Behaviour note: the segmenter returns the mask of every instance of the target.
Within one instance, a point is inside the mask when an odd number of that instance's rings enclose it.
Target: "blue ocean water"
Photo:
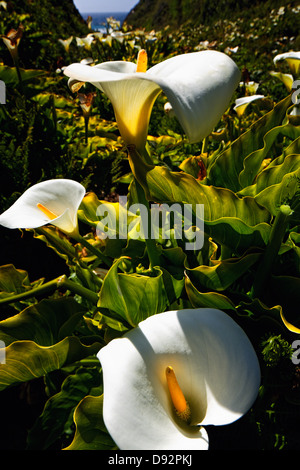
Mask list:
[[[128,12],[115,12],[109,13],[111,12],[101,13],[102,12],[97,13],[93,12],[94,13],[84,12],[86,13],[81,13],[81,16],[86,20],[90,15],[92,18],[92,29],[96,31],[106,32],[106,28],[107,24],[106,18],[112,17],[118,21],[120,21],[121,25],[128,14]]]

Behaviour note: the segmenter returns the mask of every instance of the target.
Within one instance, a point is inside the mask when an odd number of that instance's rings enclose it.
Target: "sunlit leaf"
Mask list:
[[[69,365],[84,358],[97,353],[100,347],[100,343],[95,343],[89,346],[83,345],[78,337],[70,336],[57,343],[52,346],[41,346],[32,341],[23,340],[12,343],[6,348],[6,359],[4,364],[0,364],[0,391],[10,386],[29,381],[44,376],[50,372],[61,369],[64,366]]]
[[[41,346],[51,346],[62,339],[61,330],[67,335],[72,333],[74,328],[78,323],[82,317],[85,311],[83,307],[76,302],[73,298],[62,298],[56,299],[45,299],[33,305],[29,306],[19,313],[0,322],[0,338],[7,346],[15,341],[30,340],[35,342]]]
[[[77,405],[85,396],[89,394],[92,388],[97,387],[101,384],[102,378],[99,369],[100,368],[86,368],[82,367],[77,370],[75,374],[70,374],[64,381],[59,392],[51,397],[46,403],[43,411],[28,434],[27,445],[27,450],[47,450],[64,432],[70,432],[72,417],[74,410]]]
[[[74,418],[76,429],[75,435],[72,443],[63,450],[112,450],[117,448],[107,431],[104,423],[102,414],[103,406],[103,395],[99,396],[100,397],[87,396],[80,402],[75,411]]]
[[[249,129],[239,137],[215,159],[208,171],[208,176],[212,185],[225,187],[234,191],[238,191],[252,183],[254,178],[267,151],[277,135],[280,129],[275,129],[281,125],[287,110],[291,104],[291,98],[290,95],[280,102],[269,112],[253,123]],[[270,137],[266,139],[266,133],[271,132]],[[243,183],[240,178],[243,172],[246,172],[243,177]],[[245,165],[245,159],[248,158],[246,169]],[[257,150],[258,154],[254,154]]]
[[[134,327],[141,321],[150,316],[164,311],[169,303],[173,302],[180,295],[183,285],[183,280],[176,280],[160,269],[155,269],[155,275],[150,275],[134,273],[124,273],[118,271],[118,265],[126,258],[121,258],[113,264],[105,278],[100,292],[98,305],[100,312],[107,316],[106,311],[114,318],[127,324]]]

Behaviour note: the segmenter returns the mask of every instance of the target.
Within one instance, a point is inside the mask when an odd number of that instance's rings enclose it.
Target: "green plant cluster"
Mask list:
[[[293,341],[299,338],[300,264],[300,127],[298,117],[291,115],[293,103],[283,84],[268,75],[274,67],[272,57],[290,46],[284,39],[287,11],[278,17],[269,31],[261,32],[268,24],[253,17],[247,28],[224,19],[215,27],[221,31],[215,49],[240,45],[234,58],[241,68],[245,66],[264,91],[267,99],[249,106],[240,119],[233,109],[234,99],[243,95],[243,89],[238,89],[230,106],[205,144],[189,144],[175,119],[164,114],[165,97],[160,96],[152,113],[147,146],[153,165],[146,164],[138,153],[126,149],[119,135],[110,102],[97,92],[88,121],[84,117],[76,94],[71,94],[62,71],[62,66],[90,57],[93,61],[120,60],[136,61],[138,47],[146,48],[151,66],[170,56],[206,47],[200,42],[207,39],[208,29],[184,28],[176,33],[166,29],[156,33],[155,42],[143,31],[124,28],[125,38],[120,40],[107,35],[95,39],[90,48],[78,47],[74,39],[67,51],[57,39],[67,39],[73,32],[67,29],[64,37],[50,35],[31,22],[27,12],[16,9],[9,14],[1,9],[0,30],[5,35],[8,29],[24,23],[25,27],[19,50],[19,64],[12,64],[4,45],[0,44],[0,78],[7,86],[7,103],[0,106],[0,212],[10,206],[27,188],[40,181],[52,178],[71,178],[83,184],[88,191],[79,209],[80,231],[84,236],[86,244],[75,243],[50,225],[16,234],[14,244],[29,238],[34,244],[32,264],[40,247],[44,250],[38,260],[42,273],[39,278],[29,264],[24,270],[24,253],[20,252],[15,262],[6,261],[0,268],[0,339],[6,346],[4,363],[0,365],[1,448],[39,450],[91,450],[114,449],[115,445],[105,427],[102,416],[103,386],[101,367],[95,355],[104,344],[134,327],[149,316],[171,309],[212,307],[222,309],[244,328],[256,350],[263,374],[260,393],[252,409],[238,423],[222,428],[222,436],[212,430],[212,448],[255,449],[297,449],[299,440],[298,422],[300,398],[299,366],[291,360]],[[99,240],[94,234],[99,220],[95,212],[101,204],[118,206],[118,195],[127,195],[130,202],[138,202],[141,188],[148,201],[158,203],[205,204],[205,234],[203,247],[196,251],[186,250],[184,242],[175,238],[155,240],[157,265],[150,267],[147,241],[132,238]],[[46,251],[62,263],[55,266],[55,276],[49,267]],[[10,233],[3,229],[1,247],[9,246]],[[266,33],[270,43],[258,42]],[[13,253],[6,250],[5,259],[13,259]],[[86,85],[85,92],[94,91]]]

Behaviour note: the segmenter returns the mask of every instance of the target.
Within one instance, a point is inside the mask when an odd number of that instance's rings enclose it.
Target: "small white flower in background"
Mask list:
[[[220,310],[204,308],[165,312],[148,318],[122,337],[113,340],[100,350],[98,356],[103,369],[104,385],[104,402],[103,415],[105,424],[116,445],[122,450],[206,450],[209,446],[209,439],[205,426],[212,425],[222,426],[234,422],[246,413],[252,406],[257,396],[260,384],[260,368],[256,354],[246,334],[229,316]]]
[[[52,224],[68,235],[76,234],[78,230],[78,223],[77,212],[80,205],[85,194],[85,188],[79,183],[75,181],[66,179],[54,179],[45,181],[34,185],[25,191],[10,208],[0,215],[0,225],[12,229],[20,228],[21,229],[28,229],[37,228],[48,224]]]
[[[63,46],[68,53],[69,49],[71,43],[73,39],[73,36],[68,37],[70,38],[64,39],[66,40],[60,39],[58,40]]]
[[[87,93],[89,94],[78,93],[79,103],[81,108],[83,112],[84,117],[88,117],[90,114],[91,109],[93,102],[94,99],[96,95],[96,93]]]
[[[24,28],[22,24],[20,24],[17,30],[13,29],[12,29],[5,35],[1,36],[3,41],[9,50],[13,58],[16,59],[18,55],[18,47],[24,31]]]
[[[117,40],[118,42],[123,43],[124,41],[124,33],[123,33],[120,31],[113,31],[111,34],[111,36],[112,38]]]
[[[271,75],[279,79],[284,84],[286,88],[289,92],[291,91],[294,80],[293,75],[279,72],[271,71],[270,74]]]
[[[225,52],[230,54],[234,54],[238,52],[239,46],[236,46],[232,48],[231,47],[227,47],[225,50]]]
[[[233,109],[235,110],[239,117],[244,113],[249,104],[257,100],[259,100],[265,98],[265,96],[263,95],[253,95],[249,96],[243,97],[236,99],[234,108]]]
[[[251,95],[255,94],[259,86],[259,84],[253,81],[250,81],[246,82],[240,82],[240,86],[241,88],[245,88],[245,92],[247,95]]]
[[[164,105],[164,110],[166,114],[170,117],[174,117],[175,116],[172,106],[169,102],[166,102]]]
[[[83,47],[88,50],[91,50],[91,46],[95,39],[93,35],[91,34],[90,34],[85,37],[82,38],[76,37],[76,42],[78,47]]]
[[[285,60],[288,64],[293,75],[296,76],[298,75],[300,68],[300,51],[294,52],[295,51],[291,51],[289,52],[276,55],[274,59],[273,58],[274,64],[276,64],[281,61]]]

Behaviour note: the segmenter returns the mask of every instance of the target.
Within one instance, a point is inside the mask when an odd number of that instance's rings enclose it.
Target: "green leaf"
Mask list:
[[[226,295],[215,292],[201,292],[196,288],[187,275],[186,276],[185,285],[185,289],[188,296],[189,301],[190,301],[193,308],[215,308],[223,310],[235,310],[235,305]]]
[[[276,216],[281,205],[289,205],[292,210],[298,209],[294,216],[297,220],[300,220],[299,213],[299,203],[300,181],[300,167],[296,169],[296,170],[286,174],[281,173],[282,179],[263,190],[255,196],[255,200],[261,205],[268,209],[269,212],[274,216]]]
[[[223,217],[234,217],[239,218],[252,226],[262,222],[268,221],[269,217],[267,211],[256,203],[254,199],[250,197],[240,198],[232,191],[225,188],[204,185],[200,183],[189,174],[182,172],[173,172],[162,166],[151,166],[144,163],[137,153],[130,159],[134,172],[138,180],[144,189],[148,200],[153,200],[159,203],[174,203],[191,204],[194,211],[197,204],[203,204],[205,209],[204,221],[215,221]]]
[[[300,129],[288,123],[281,126],[278,126],[270,130],[264,137],[264,144],[263,148],[256,151],[247,156],[244,160],[244,168],[240,174],[240,178],[241,188],[253,183],[263,161],[269,153],[272,146],[279,135],[285,136],[291,138],[289,139],[294,139],[299,136]]]
[[[27,445],[27,450],[45,450],[55,443],[64,432],[68,432],[71,424],[73,420],[72,416],[75,408],[82,399],[91,392],[92,388],[97,387],[101,384],[102,378],[99,369],[93,368],[86,368],[82,367],[77,370],[75,374],[69,375],[62,384],[60,391],[49,399],[46,403],[43,411],[28,434]]]
[[[291,104],[291,95],[276,104],[273,109],[251,125],[247,131],[239,137],[214,160],[210,168],[208,168],[208,177],[211,183],[215,186],[225,187],[234,191],[238,191],[252,183],[256,175],[262,161],[278,133],[284,128],[281,124],[286,115],[286,111]],[[281,126],[280,128],[273,131],[277,126]],[[272,133],[267,135],[268,131]]]
[[[14,87],[18,85],[19,81],[16,68],[14,67],[10,67],[1,65],[0,68],[0,80],[3,80],[6,85],[6,86],[10,86]],[[21,76],[22,80],[22,82],[26,82],[30,81],[35,78],[43,76],[47,73],[46,72],[42,70],[28,69],[20,69]]]
[[[130,226],[130,231],[134,229],[139,224],[140,218],[136,215],[130,212],[125,205],[120,204],[119,202],[115,203],[103,200],[99,200],[94,192],[89,192],[84,198],[78,210],[78,216],[81,221],[106,233],[106,236],[111,239],[119,238],[124,239],[130,238],[130,232],[128,234],[128,226]],[[105,226],[107,230],[102,230]]]
[[[168,305],[174,301],[180,295],[183,285],[183,280],[176,280],[165,271],[161,269],[155,268],[155,275],[151,276],[146,274],[130,273],[122,273],[118,272],[119,264],[123,262],[127,258],[123,257],[118,260],[116,260],[105,277],[99,296],[98,308],[103,315],[109,316],[134,328],[138,323],[150,316],[164,311]]]
[[[262,223],[252,226],[249,225],[239,218],[225,217],[215,221],[205,223],[205,232],[217,242],[230,248],[232,252],[238,255],[243,254],[248,249],[252,247],[258,247],[262,248],[265,247],[269,239],[271,229],[270,225],[266,223]]]
[[[100,348],[100,343],[95,343],[89,346],[83,345],[78,337],[72,336],[65,338],[52,346],[41,346],[32,341],[28,341],[24,340],[15,342],[9,345],[6,349],[6,358],[5,363],[0,364],[0,391],[10,386],[14,385],[44,376],[50,372],[57,370],[98,352]]]
[[[268,167],[259,173],[256,180],[255,184],[242,190],[239,194],[244,195],[248,195],[255,196],[267,188],[275,184],[281,183],[281,182],[285,175],[292,173],[300,168],[300,154],[289,154],[291,155],[286,155],[282,163],[276,165],[276,161],[273,162],[274,164]]]
[[[203,185],[189,174],[182,172],[171,172],[167,168],[158,166],[151,166],[144,163],[137,152],[130,151],[130,161],[134,174],[144,189],[147,199],[159,203],[169,204],[170,210],[174,203],[190,205],[194,213],[197,214],[197,204],[204,204],[204,217],[205,231],[216,241],[243,252],[250,246],[264,246],[268,238],[270,214],[267,210],[257,203],[253,197],[239,197],[232,191],[225,188]],[[185,216],[184,209],[181,214]]]
[[[114,442],[108,433],[104,423],[102,414],[103,406],[103,395],[98,397],[88,396],[86,397],[80,402],[75,411],[74,419],[76,426],[75,436],[72,443],[63,450],[112,450],[117,448]]]
[[[204,289],[216,291],[223,291],[227,289],[235,282],[251,269],[250,268],[261,258],[261,253],[249,253],[239,258],[225,259],[227,260],[216,262],[215,266],[207,266],[203,265],[192,269],[186,268],[186,272],[191,280],[197,285],[201,285]]]
[[[41,279],[30,283],[29,277],[27,272],[23,270],[17,269],[12,264],[8,264],[0,267],[0,299],[6,298],[12,295],[32,290],[33,288],[37,287],[43,283],[44,279]]]
[[[58,299],[45,299],[34,305],[29,306],[16,315],[6,319],[0,322],[0,338],[7,346],[15,341],[24,340],[31,340],[42,346],[50,346],[63,339],[60,331],[64,331],[64,335],[71,334],[75,326],[80,320],[85,312],[85,309],[72,298],[67,298],[63,297]]]

